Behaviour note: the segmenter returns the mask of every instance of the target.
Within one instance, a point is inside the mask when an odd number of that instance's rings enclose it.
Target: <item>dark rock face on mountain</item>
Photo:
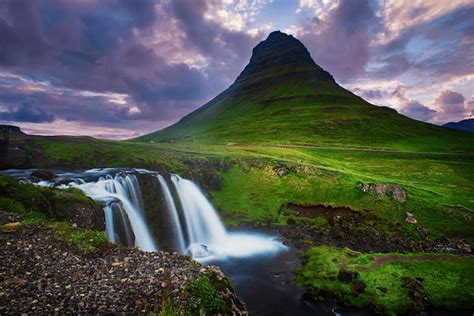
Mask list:
[[[474,120],[472,117],[471,119],[467,119],[457,122],[450,122],[446,124],[443,125],[443,126],[448,128],[466,131],[470,132],[474,132]]]
[[[314,62],[305,46],[297,39],[292,36],[279,31],[275,31],[270,34],[266,40],[259,43],[253,50],[251,60],[236,80],[236,84],[242,83],[256,77],[270,75],[278,75],[278,71],[285,70],[295,73],[311,73],[311,76],[316,77],[323,80],[334,81],[333,77],[326,71],[325,71]]]

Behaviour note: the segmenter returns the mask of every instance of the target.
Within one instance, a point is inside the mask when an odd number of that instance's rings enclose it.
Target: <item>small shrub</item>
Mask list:
[[[218,296],[218,291],[211,281],[208,275],[204,275],[198,277],[193,280],[187,285],[186,289],[192,297],[193,304],[187,307],[187,311],[186,314],[193,315],[206,315],[225,314],[226,304],[222,298]]]

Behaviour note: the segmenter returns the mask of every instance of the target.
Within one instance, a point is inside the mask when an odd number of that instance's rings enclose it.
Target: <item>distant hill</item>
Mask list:
[[[206,104],[183,118],[175,124],[162,130],[134,139],[139,141],[150,142],[244,143],[305,144],[321,146],[366,147],[434,150],[449,149],[474,150],[474,145],[469,145],[465,134],[430,124],[413,120],[399,114],[391,108],[375,106],[337,84],[332,76],[314,62],[305,46],[293,36],[277,31],[272,33],[255,47],[249,63],[231,86]]]
[[[449,127],[448,128],[466,131],[470,132],[474,132],[474,119],[472,118],[468,119],[462,120],[458,122],[450,122],[446,124],[442,125],[445,127]]]
[[[24,134],[18,126],[10,125],[0,124],[0,132],[6,132],[18,134]]]

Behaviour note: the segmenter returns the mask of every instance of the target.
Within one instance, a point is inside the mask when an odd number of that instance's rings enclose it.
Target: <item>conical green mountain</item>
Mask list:
[[[240,143],[303,144],[321,146],[364,147],[435,150],[450,149],[471,150],[472,146],[466,145],[466,141],[473,141],[470,135],[410,119],[389,108],[372,105],[338,85],[330,74],[315,63],[302,43],[292,36],[278,31],[272,33],[255,47],[249,63],[231,86],[205,105],[184,117],[177,123],[167,128],[136,139],[142,141],[165,142],[230,143]]]

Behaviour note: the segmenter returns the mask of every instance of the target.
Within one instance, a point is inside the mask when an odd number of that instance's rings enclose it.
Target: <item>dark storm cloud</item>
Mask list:
[[[362,73],[371,56],[369,46],[370,42],[380,28],[380,19],[376,14],[378,4],[371,0],[351,1],[340,1],[337,7],[329,11],[327,17],[321,19],[314,17],[312,21],[305,26],[301,38],[303,42],[308,48],[316,62],[335,76],[338,81],[347,81],[353,79]]]
[[[53,114],[45,112],[41,107],[38,107],[33,104],[24,103],[19,107],[10,111],[0,112],[0,119],[8,121],[26,122],[39,123],[49,123],[54,122],[55,118]]]

